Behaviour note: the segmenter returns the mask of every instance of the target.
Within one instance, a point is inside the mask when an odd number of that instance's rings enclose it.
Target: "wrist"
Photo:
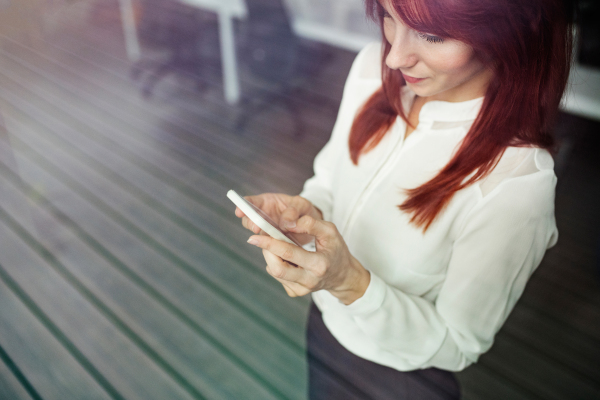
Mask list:
[[[349,273],[346,279],[346,284],[335,290],[329,290],[329,292],[345,305],[349,305],[363,296],[367,289],[370,283],[370,272],[363,267],[353,256],[352,263],[351,261],[352,266],[350,269],[351,273]]]

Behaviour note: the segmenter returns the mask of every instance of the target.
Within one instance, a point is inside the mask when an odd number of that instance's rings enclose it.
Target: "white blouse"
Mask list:
[[[360,357],[403,371],[431,367],[457,371],[465,368],[491,347],[493,339],[521,295],[528,279],[539,264],[547,248],[555,244],[558,235],[554,215],[554,198],[556,178],[550,153],[538,148],[508,148],[495,169],[487,178],[456,193],[448,206],[425,233],[409,222],[410,216],[397,208],[406,198],[405,189],[417,187],[434,177],[449,160],[477,116],[483,98],[459,103],[432,101],[425,104],[419,114],[419,124],[405,141],[404,136],[406,124],[400,117],[377,146],[361,156],[357,166],[351,162],[348,144],[349,131],[357,110],[381,85],[381,45],[375,42],[362,50],[355,60],[346,83],[338,117],[330,140],[314,160],[315,176],[307,181],[301,194],[322,211],[325,219],[334,223],[343,236],[351,252],[371,274],[371,281],[364,295],[347,307],[326,291],[313,292],[313,300],[322,312],[325,325],[343,346]],[[415,94],[405,87],[402,94],[405,104],[412,102]]]

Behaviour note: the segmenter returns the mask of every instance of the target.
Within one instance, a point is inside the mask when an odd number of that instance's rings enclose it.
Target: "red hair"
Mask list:
[[[481,179],[491,172],[508,146],[534,146],[546,149],[553,148],[552,126],[567,81],[571,60],[572,36],[569,15],[558,0],[388,0],[390,4],[406,25],[418,31],[461,41],[472,47],[478,57],[494,71],[493,77],[487,89],[480,112],[455,154],[445,167],[432,179],[419,187],[408,190],[408,198],[398,208],[412,214],[411,222],[426,230],[450,201],[455,192]],[[349,144],[352,161],[357,165],[360,155],[375,147],[391,126],[398,115],[408,123],[400,98],[400,87],[406,84],[400,72],[386,67],[385,60],[392,46],[383,37],[382,88],[373,94],[358,113],[351,128]],[[367,14],[379,22],[383,33],[383,7],[375,0],[366,0]]]

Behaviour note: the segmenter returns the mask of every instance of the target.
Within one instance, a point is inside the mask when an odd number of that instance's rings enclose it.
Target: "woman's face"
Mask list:
[[[418,96],[434,100],[452,101],[454,102],[470,100],[484,95],[492,74],[475,55],[473,49],[465,43],[456,40],[440,37],[423,32],[418,32],[404,24],[389,4],[382,1],[381,3],[385,10],[383,23],[385,37],[391,45],[391,49],[385,61],[387,66],[402,73],[408,85]]]

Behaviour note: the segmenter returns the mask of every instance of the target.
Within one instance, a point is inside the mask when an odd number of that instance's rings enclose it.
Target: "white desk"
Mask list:
[[[247,15],[247,8],[244,0],[178,0],[182,3],[187,5],[216,13],[219,19],[219,32],[223,73],[224,89],[225,98],[229,104],[234,104],[240,99],[240,93],[235,46],[233,18],[244,19]],[[123,26],[128,57],[133,61],[138,61],[140,54],[140,49],[134,22],[133,12],[133,8],[131,0],[118,0],[120,1]]]
[[[293,30],[298,36],[354,51],[359,51],[367,44],[376,40],[381,40],[381,35],[378,27],[366,19],[363,0],[283,0],[291,21]]]
[[[124,33],[126,49],[128,57],[131,61],[138,61],[141,55],[141,54],[135,23],[134,10],[132,0],[119,0],[122,24]]]

